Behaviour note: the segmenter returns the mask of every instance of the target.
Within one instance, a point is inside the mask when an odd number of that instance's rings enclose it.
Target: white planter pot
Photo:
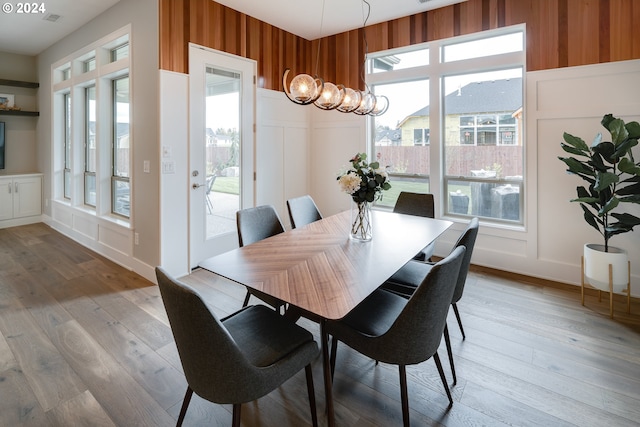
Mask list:
[[[627,289],[628,279],[628,256],[625,250],[618,248],[609,246],[609,252],[604,252],[604,245],[596,244],[584,244],[584,273],[586,281],[592,286],[600,290],[609,291],[609,264],[613,265],[613,292],[619,293],[623,290]]]

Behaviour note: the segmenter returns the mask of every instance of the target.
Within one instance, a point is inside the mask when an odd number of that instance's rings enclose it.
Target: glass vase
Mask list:
[[[353,202],[351,210],[351,222],[350,237],[355,240],[362,241],[370,241],[372,238],[372,224],[371,203],[367,202],[363,202],[359,203]]]

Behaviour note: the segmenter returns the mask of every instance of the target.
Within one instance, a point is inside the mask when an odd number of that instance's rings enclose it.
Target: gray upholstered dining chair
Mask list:
[[[450,255],[433,266],[423,278],[420,284],[408,300],[403,297],[380,288],[376,290],[342,319],[326,322],[326,334],[333,336],[330,357],[332,374],[335,369],[337,342],[341,341],[357,351],[377,361],[399,365],[402,408],[404,425],[409,426],[409,410],[406,371],[406,365],[418,364],[433,357],[451,405],[453,402],[437,351],[443,335],[447,314],[464,254],[466,248],[458,247]]]
[[[159,287],[188,386],[177,422],[177,427],[182,424],[192,396],[194,392],[202,398],[215,403],[233,405],[233,426],[240,426],[241,404],[255,400],[271,392],[304,368],[306,373],[307,387],[313,425],[318,426],[311,363],[320,352],[311,333],[263,305],[249,306],[223,319],[218,319],[197,293],[191,288],[169,276],[161,267],[156,267],[156,274]]]
[[[322,216],[314,201],[310,195],[305,195],[287,200],[287,206],[292,228],[300,227],[318,220],[322,219]]]
[[[451,304],[464,340],[466,338],[457,305],[463,294],[466,281],[470,266],[471,258],[475,244],[479,228],[479,222],[478,218],[472,218],[466,228],[460,236],[454,246],[454,250],[458,247],[464,246],[466,249],[459,274],[456,281],[455,288]],[[409,261],[388,279],[381,287],[386,290],[408,298],[413,294],[424,276],[433,266],[433,264],[413,261]],[[453,377],[454,385],[457,381],[448,330],[445,324],[444,336]]]
[[[285,231],[283,224],[275,208],[271,205],[260,206],[242,209],[236,212],[236,220],[239,243],[239,246],[242,247],[269,237],[276,235]],[[251,295],[253,295],[272,306],[279,312],[281,307],[285,305],[283,301],[254,289],[247,288],[247,292],[243,303],[243,307],[247,306]]]
[[[435,214],[434,195],[430,194],[409,192],[401,191],[392,211],[397,213],[434,218]],[[413,258],[414,260],[423,261],[429,261],[434,252],[435,242],[431,242]]]

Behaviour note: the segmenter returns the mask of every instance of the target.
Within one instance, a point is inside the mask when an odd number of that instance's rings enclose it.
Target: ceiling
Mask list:
[[[245,0],[215,0],[219,3],[304,38],[310,40],[362,27],[367,15],[368,8],[364,0],[271,0],[267,1]],[[0,11],[0,51],[28,55],[36,55],[67,35],[73,32],[118,2],[119,0],[49,0],[35,4],[44,5],[45,12],[19,14],[15,9],[17,2],[4,2],[3,7],[13,6],[14,10],[10,13]],[[373,24],[434,9],[467,0],[366,0],[371,6],[367,25]],[[57,14],[58,19],[52,22]]]

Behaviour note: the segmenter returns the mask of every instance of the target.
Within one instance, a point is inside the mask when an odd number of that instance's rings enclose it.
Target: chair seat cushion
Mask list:
[[[313,341],[313,337],[310,332],[278,314],[273,310],[263,305],[257,305],[248,307],[223,320],[223,323],[238,346],[252,364],[258,367],[265,367],[275,363],[302,345]]]
[[[426,276],[433,266],[432,264],[416,261],[409,261],[388,279],[381,287],[386,290],[402,296],[408,298],[411,296],[417,287]]]
[[[409,261],[388,279],[389,282],[397,283],[417,287],[426,276],[433,266],[432,264],[414,261]]]
[[[382,335],[387,332],[404,308],[407,302],[406,299],[392,293],[379,289],[371,294],[343,318],[340,323],[357,331],[362,334],[374,337]]]

